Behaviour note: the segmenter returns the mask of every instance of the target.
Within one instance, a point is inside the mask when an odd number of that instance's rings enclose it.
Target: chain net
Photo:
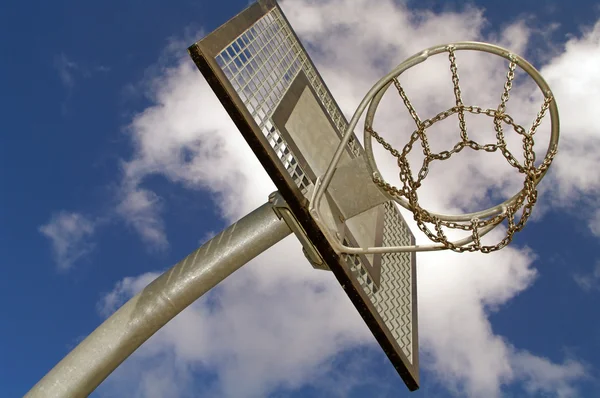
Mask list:
[[[448,46],[449,59],[455,98],[455,106],[427,120],[421,120],[397,78],[393,78],[393,83],[417,127],[401,151],[394,148],[374,130],[371,124],[366,124],[365,129],[370,135],[397,159],[401,188],[388,183],[376,173],[373,178],[374,182],[393,197],[405,199],[408,203],[418,227],[431,241],[442,244],[446,248],[458,252],[471,252],[480,251],[486,253],[496,251],[508,245],[512,240],[515,233],[523,229],[537,200],[537,183],[549,167],[558,149],[553,145],[539,166],[535,167],[534,136],[553,99],[550,95],[546,97],[529,131],[516,123],[511,116],[505,113],[517,66],[517,59],[511,55],[500,104],[496,109],[485,109],[475,106],[467,106],[463,104],[456,63],[455,50],[453,46]],[[445,160],[467,147],[476,150],[491,152],[500,151],[509,164],[525,177],[523,187],[514,200],[506,204],[499,214],[482,219],[474,218],[469,221],[456,222],[444,220],[419,206],[417,190],[428,173],[430,163],[435,160]],[[429,127],[455,114],[459,117],[460,141],[450,150],[433,153],[430,148],[426,131]],[[496,135],[496,143],[482,145],[469,138],[465,121],[465,112],[477,115],[484,115],[492,118]],[[519,162],[507,148],[503,127],[503,123],[509,126],[522,137],[524,159],[523,163]],[[481,229],[499,224],[507,220],[506,236],[495,245],[481,245]],[[407,157],[418,140],[425,157],[421,168],[414,179]],[[459,246],[450,241],[446,235],[444,228],[471,232],[472,242],[465,245]],[[520,217],[516,220],[520,209]]]

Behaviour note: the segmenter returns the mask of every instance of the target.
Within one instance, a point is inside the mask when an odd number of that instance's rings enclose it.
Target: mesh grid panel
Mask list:
[[[412,362],[412,298],[411,253],[387,253],[382,256],[380,288],[378,289],[373,283],[358,256],[345,255],[345,260],[394,337],[408,359]],[[411,234],[406,224],[402,219],[398,210],[393,202],[386,202],[385,207],[383,246],[400,245],[411,245]]]
[[[299,165],[292,151],[271,121],[272,114],[299,72],[303,70],[318,97],[339,131],[345,131],[347,123],[336,103],[331,97],[325,86],[277,8],[274,8],[217,55],[216,60],[220,66],[256,122],[267,138],[288,171],[303,193],[307,194],[310,182]],[[357,157],[363,150],[354,138],[348,146]]]
[[[307,195],[311,181],[298,162],[295,154],[271,120],[272,115],[299,72],[303,71],[322,104],[339,132],[344,132],[348,123],[309,60],[307,55],[277,8],[273,8],[219,53],[215,59],[236,91],[282,163],[303,194]],[[408,359],[412,364],[412,302],[411,253],[397,253],[382,255],[381,283],[379,289],[375,288],[358,256],[345,256],[346,262]],[[385,213],[383,245],[410,245],[411,234],[395,205],[389,201],[385,206]],[[349,148],[353,156],[360,156],[364,151],[354,136],[350,141]]]

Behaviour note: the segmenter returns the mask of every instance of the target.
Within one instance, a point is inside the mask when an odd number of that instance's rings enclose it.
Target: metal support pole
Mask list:
[[[127,302],[95,330],[60,362],[26,394],[27,398],[65,398],[86,397],[144,342],[179,313],[212,288],[246,263],[290,234],[292,232],[283,219],[279,219],[274,210],[273,206],[270,202],[263,205],[226,229],[156,279],[141,292]]]

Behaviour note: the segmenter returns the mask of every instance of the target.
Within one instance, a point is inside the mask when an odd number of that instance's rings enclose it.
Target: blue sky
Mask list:
[[[110,291],[123,299],[152,279],[146,274],[160,272],[192,251],[206,238],[265,201],[271,186],[188,57],[184,49],[247,6],[247,1],[212,2],[199,0],[174,2],[4,2],[0,7],[0,83],[4,125],[0,150],[0,261],[6,276],[0,280],[3,320],[0,327],[0,397],[21,396],[104,318]],[[419,285],[422,334],[421,388],[413,397],[485,396],[522,396],[593,397],[599,395],[600,322],[596,314],[600,288],[600,262],[596,253],[600,228],[598,162],[600,133],[595,122],[600,90],[600,9],[592,2],[473,2],[468,6],[436,1],[368,4],[339,0],[317,3],[289,0],[282,5],[345,113],[350,114],[367,88],[382,74],[380,69],[443,39],[486,39],[512,45],[541,69],[556,93],[562,120],[561,153],[543,187],[536,217],[506,251],[490,257],[418,256],[423,278]],[[294,242],[289,239],[279,249],[258,259],[215,292],[216,310],[205,299],[148,344],[100,387],[95,396],[222,396],[325,397],[337,392],[349,397],[409,395],[404,386],[336,286],[331,275],[311,270]],[[216,331],[204,325],[208,322],[225,327],[231,322],[227,313],[249,313],[243,301],[261,306],[266,325],[240,325],[248,333],[232,333],[230,339],[208,340]],[[268,336],[274,346],[287,342],[298,349],[284,352],[290,360],[281,363],[274,352],[240,354],[237,362],[227,362],[236,349],[253,345],[257,336]],[[368,13],[404,22],[395,33],[379,31],[374,21],[355,22],[352,34],[340,35],[338,28]],[[283,326],[275,321],[288,307],[297,309],[298,323],[278,335],[265,328]],[[333,348],[322,353],[304,351],[302,336],[329,338]],[[327,286],[322,305],[304,285]],[[196,157],[192,165],[181,166],[178,154],[187,149]],[[380,63],[369,63],[361,49],[381,53]],[[294,252],[287,271],[281,263],[281,254]],[[148,385],[148,375],[161,375],[162,385]],[[261,362],[264,372],[250,373],[248,364]],[[457,206],[452,188],[447,200],[435,204]],[[300,304],[314,299],[320,309]],[[224,142],[213,139],[222,132]]]

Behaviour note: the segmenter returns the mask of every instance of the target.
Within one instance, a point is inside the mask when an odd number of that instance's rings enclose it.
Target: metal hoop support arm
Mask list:
[[[320,215],[317,210],[312,208],[312,203],[320,203],[315,199],[316,193],[316,188],[311,199],[311,205],[309,208],[312,215],[315,220],[320,226],[325,236],[326,236],[334,250],[338,253],[342,253],[354,255],[365,254],[402,253],[400,252],[418,252],[437,251],[447,249],[444,245],[440,244],[405,246],[390,246],[376,247],[360,248],[347,246],[342,244],[335,238],[326,225],[319,219]],[[452,242],[459,247],[473,242],[473,237],[468,237]],[[480,236],[484,236],[499,224],[493,224],[482,229]],[[316,187],[321,186],[319,177],[316,182]]]
[[[164,273],[126,303],[94,331],[60,362],[25,395],[29,398],[69,398],[86,397],[143,343],[168,322],[192,303],[242,266],[290,234],[291,230],[283,219],[276,214],[273,203],[268,202],[233,224]]]

